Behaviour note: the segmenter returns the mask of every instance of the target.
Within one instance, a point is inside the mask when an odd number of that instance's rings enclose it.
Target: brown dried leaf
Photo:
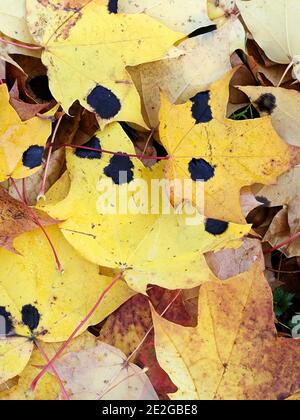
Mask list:
[[[16,252],[13,245],[14,239],[19,235],[26,232],[32,231],[38,228],[37,219],[44,226],[56,224],[59,222],[41,212],[34,210],[30,210],[26,205],[21,202],[16,200],[9,195],[4,188],[0,187],[0,247],[3,247],[13,252]],[[34,213],[36,217],[33,216]]]

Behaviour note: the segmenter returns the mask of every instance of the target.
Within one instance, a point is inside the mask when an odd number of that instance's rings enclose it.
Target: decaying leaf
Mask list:
[[[294,64],[294,74],[299,81],[300,75],[300,46],[299,39],[298,22],[300,11],[300,3],[296,0],[263,0],[236,0],[236,3],[247,26],[255,40],[265,52],[269,59],[275,62],[283,64]]]
[[[214,24],[209,18],[207,14],[207,0],[185,0],[184,8],[182,4],[182,0],[118,0],[118,4],[117,11],[121,13],[132,13],[136,14],[140,13],[144,13],[160,21],[173,30],[183,32],[188,34],[199,28]]]
[[[241,189],[240,202],[242,212],[245,217],[246,218],[251,211],[256,208],[262,205],[264,203],[262,203],[255,198],[255,196],[250,187],[245,187]]]
[[[263,239],[268,242],[274,247],[278,245],[292,237],[300,231],[299,214],[299,208],[300,186],[299,180],[300,172],[300,167],[297,166],[279,178],[277,184],[263,187],[259,186],[256,186],[256,196],[258,200],[264,202],[265,206],[271,207],[284,206],[274,217]],[[291,241],[280,249],[287,257],[300,256],[300,243],[299,239]]]
[[[131,355],[141,343],[152,324],[151,313],[148,298],[145,296],[138,294],[129,300],[108,318],[101,330],[99,338],[101,341],[111,345],[119,349],[127,356]],[[131,358],[132,363],[136,361],[136,357]]]
[[[125,353],[129,360],[147,369],[147,374],[160,398],[166,400],[168,393],[176,392],[176,388],[166,373],[162,370],[157,361],[155,353],[153,327],[149,299],[145,296],[138,294],[129,300],[110,316],[105,323],[101,330],[99,338],[100,340],[116,347]],[[178,291],[170,291],[152,286],[149,292],[151,301],[159,313],[164,313],[165,318],[174,322],[176,321],[183,325],[194,325],[192,318],[188,310],[189,308],[183,292],[178,295]]]
[[[262,201],[266,205],[270,207],[281,206],[287,204],[292,201],[294,197],[300,197],[300,167],[298,166],[279,177],[278,182],[274,185],[266,186],[261,188],[257,185],[256,192],[256,196],[258,200]]]
[[[77,99],[86,108],[96,113],[101,121],[124,120],[133,122],[145,126],[141,113],[139,96],[127,71],[125,66],[132,66],[162,58],[167,49],[177,41],[185,36],[181,33],[172,31],[157,21],[143,14],[133,15],[110,13],[108,6],[102,4],[95,0],[89,1],[84,7],[64,7],[59,0],[44,3],[37,0],[27,0],[28,20],[33,37],[43,46],[42,61],[48,69],[48,75],[52,94],[61,105],[66,112]]]
[[[41,203],[39,207],[55,218],[66,221],[59,226],[65,237],[80,253],[83,257],[99,265],[123,271],[125,280],[136,292],[145,293],[149,283],[170,289],[191,288],[208,279],[208,271],[202,253],[211,250],[217,250],[225,248],[237,248],[240,244],[239,238],[249,232],[250,226],[225,223],[221,222],[222,231],[215,231],[215,226],[220,226],[219,222],[209,219],[204,222],[194,208],[190,218],[183,210],[179,215],[170,203],[164,189],[163,169],[165,164],[160,163],[149,169],[144,167],[137,158],[131,158],[122,154],[134,155],[134,147],[118,123],[114,123],[91,139],[86,145],[95,147],[97,151],[81,150],[67,152],[67,165],[71,180],[70,192],[64,200],[53,205]],[[98,152],[97,148],[119,153],[114,156],[104,153]]]
[[[261,243],[259,240],[247,238],[244,239],[241,247],[236,250],[224,250],[214,253],[210,252],[205,255],[206,261],[213,272],[220,280],[225,280],[238,275],[250,269],[257,260],[261,267],[261,271],[265,269]]]
[[[300,146],[299,128],[300,108],[300,93],[296,91],[275,87],[245,86],[240,86],[239,89],[247,94],[253,104],[255,105],[262,116],[266,115],[270,115],[273,125],[277,132],[289,145]]]
[[[293,158],[293,150],[289,148],[277,134],[272,125],[270,117],[264,117],[259,119],[235,121],[225,118],[229,92],[228,84],[234,72],[230,72],[220,80],[212,84],[209,91],[197,94],[192,100],[182,105],[173,105],[162,95],[160,132],[161,140],[170,157],[166,164],[166,175],[168,179],[189,179],[193,181],[193,202],[203,205],[203,189],[204,191],[204,212],[207,217],[228,221],[239,222],[244,221],[240,205],[240,191],[242,187],[257,183],[266,184],[275,183],[277,177],[289,169]],[[183,198],[174,196],[175,203]]]
[[[38,224],[45,226],[58,223],[58,221],[52,219],[44,213],[37,210],[30,210],[26,205],[10,196],[4,188],[0,187],[0,247],[3,247],[10,251],[15,252],[14,243],[14,239],[20,234],[38,229]]]
[[[299,389],[300,341],[277,337],[274,321],[272,298],[271,291],[260,269],[256,263],[249,272],[240,275],[224,282],[214,283],[207,283],[200,288],[198,323],[197,328],[185,328],[165,320],[152,311],[155,329],[155,339],[157,356],[160,364],[178,388],[177,393],[169,395],[171,399],[247,400],[261,399],[270,400],[287,398]]]
[[[131,70],[135,76],[140,78],[141,82],[140,91],[151,127],[157,127],[159,122],[160,90],[164,92],[172,103],[183,103],[201,91],[207,90],[210,84],[218,79],[231,69],[230,56],[236,49],[244,49],[245,43],[245,33],[242,25],[237,19],[233,18],[227,21],[221,28],[205,34],[184,40],[179,46],[168,52],[172,55],[179,56],[174,58],[166,57],[159,61],[141,65],[136,68]]]
[[[17,112],[22,121],[26,121],[34,117],[39,113],[46,112],[44,111],[49,111],[49,105],[51,108],[51,103],[34,103],[36,104],[27,103],[20,99],[20,94],[17,81],[10,91],[10,103]]]
[[[300,231],[300,222],[299,213],[300,197],[296,195],[284,208],[277,213],[273,219],[265,236],[264,235],[264,240],[270,243],[274,248],[278,245],[292,237]],[[300,239],[296,239],[281,248],[281,251],[289,258],[296,256],[300,256]]]
[[[76,352],[71,352],[63,356],[56,364],[56,368],[60,377],[65,384],[66,389],[72,400],[157,400],[158,398],[145,372],[137,366],[131,363],[126,363],[126,356],[118,349],[105,343],[97,341],[94,347],[86,349],[84,347]]]

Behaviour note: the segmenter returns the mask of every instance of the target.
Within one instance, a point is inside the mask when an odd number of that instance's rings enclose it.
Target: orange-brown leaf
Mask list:
[[[260,270],[259,264],[255,264],[249,272],[244,273],[225,282],[213,282],[204,284],[200,290],[198,316],[198,324],[196,328],[181,327],[162,318],[153,310],[153,317],[155,328],[155,342],[158,361],[178,388],[178,392],[170,396],[175,399],[226,400],[285,399],[300,388],[300,341],[278,337],[275,329],[271,291],[267,282]]]
[[[23,203],[11,197],[4,188],[0,187],[0,247],[3,247],[13,252],[16,252],[13,245],[14,239],[19,235],[26,232],[36,230],[38,227],[37,219],[43,226],[59,223],[58,222],[41,212],[30,209]]]

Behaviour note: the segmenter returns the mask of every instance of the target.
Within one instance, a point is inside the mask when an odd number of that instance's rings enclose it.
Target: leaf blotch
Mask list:
[[[30,304],[22,306],[22,322],[26,325],[28,326],[31,331],[35,330],[38,326],[40,321],[40,315],[37,309],[37,308]]]
[[[209,219],[206,220],[205,225],[205,231],[211,234],[216,235],[220,235],[226,232],[228,228],[229,225],[228,222],[226,222],[219,220],[209,218]]]
[[[119,185],[131,182],[134,178],[134,174],[132,170],[134,166],[132,162],[128,156],[123,156],[115,155],[110,159],[110,163],[104,170],[104,174],[112,179],[114,183]]]
[[[96,113],[103,119],[110,119],[114,117],[118,114],[121,109],[121,103],[117,96],[110,90],[102,86],[98,85],[90,92],[87,98],[87,102]]]
[[[206,160],[193,158],[189,163],[189,164],[188,168],[190,173],[192,181],[203,181],[205,182],[209,180],[213,177],[215,172],[215,168],[209,164]]]
[[[24,166],[30,169],[37,168],[35,167],[41,166],[43,158],[44,151],[44,147],[36,145],[33,145],[28,148],[23,154],[23,156],[22,161]]]
[[[118,13],[118,0],[109,0],[108,5],[108,11],[111,13],[116,13],[114,14]]]
[[[82,149],[80,148],[76,149],[75,154],[76,156],[80,158],[93,159],[101,159],[102,155],[101,148],[100,140],[95,136],[82,146],[88,147],[99,150],[99,153],[95,150]]]
[[[265,112],[269,114],[269,116],[273,112],[277,105],[276,104],[276,98],[273,94],[269,93],[267,93],[260,95],[260,96],[255,102],[258,108],[261,112]]]
[[[197,124],[201,123],[205,123],[211,121],[212,119],[212,114],[211,109],[209,104],[210,96],[209,91],[205,91],[207,92],[201,92],[194,96],[191,100],[193,104],[191,109],[193,118],[195,119]]]
[[[6,311],[5,307],[1,306],[0,307],[0,337],[4,335],[8,335],[13,329],[13,325],[12,318],[10,313]]]

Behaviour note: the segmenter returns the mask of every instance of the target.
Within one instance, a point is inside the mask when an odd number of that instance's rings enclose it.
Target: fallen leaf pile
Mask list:
[[[262,400],[300,399],[300,338],[298,321],[300,310],[300,185],[299,176],[300,148],[299,126],[300,120],[300,37],[297,25],[300,15],[298,0],[185,0],[101,0],[0,0],[0,400]]]

